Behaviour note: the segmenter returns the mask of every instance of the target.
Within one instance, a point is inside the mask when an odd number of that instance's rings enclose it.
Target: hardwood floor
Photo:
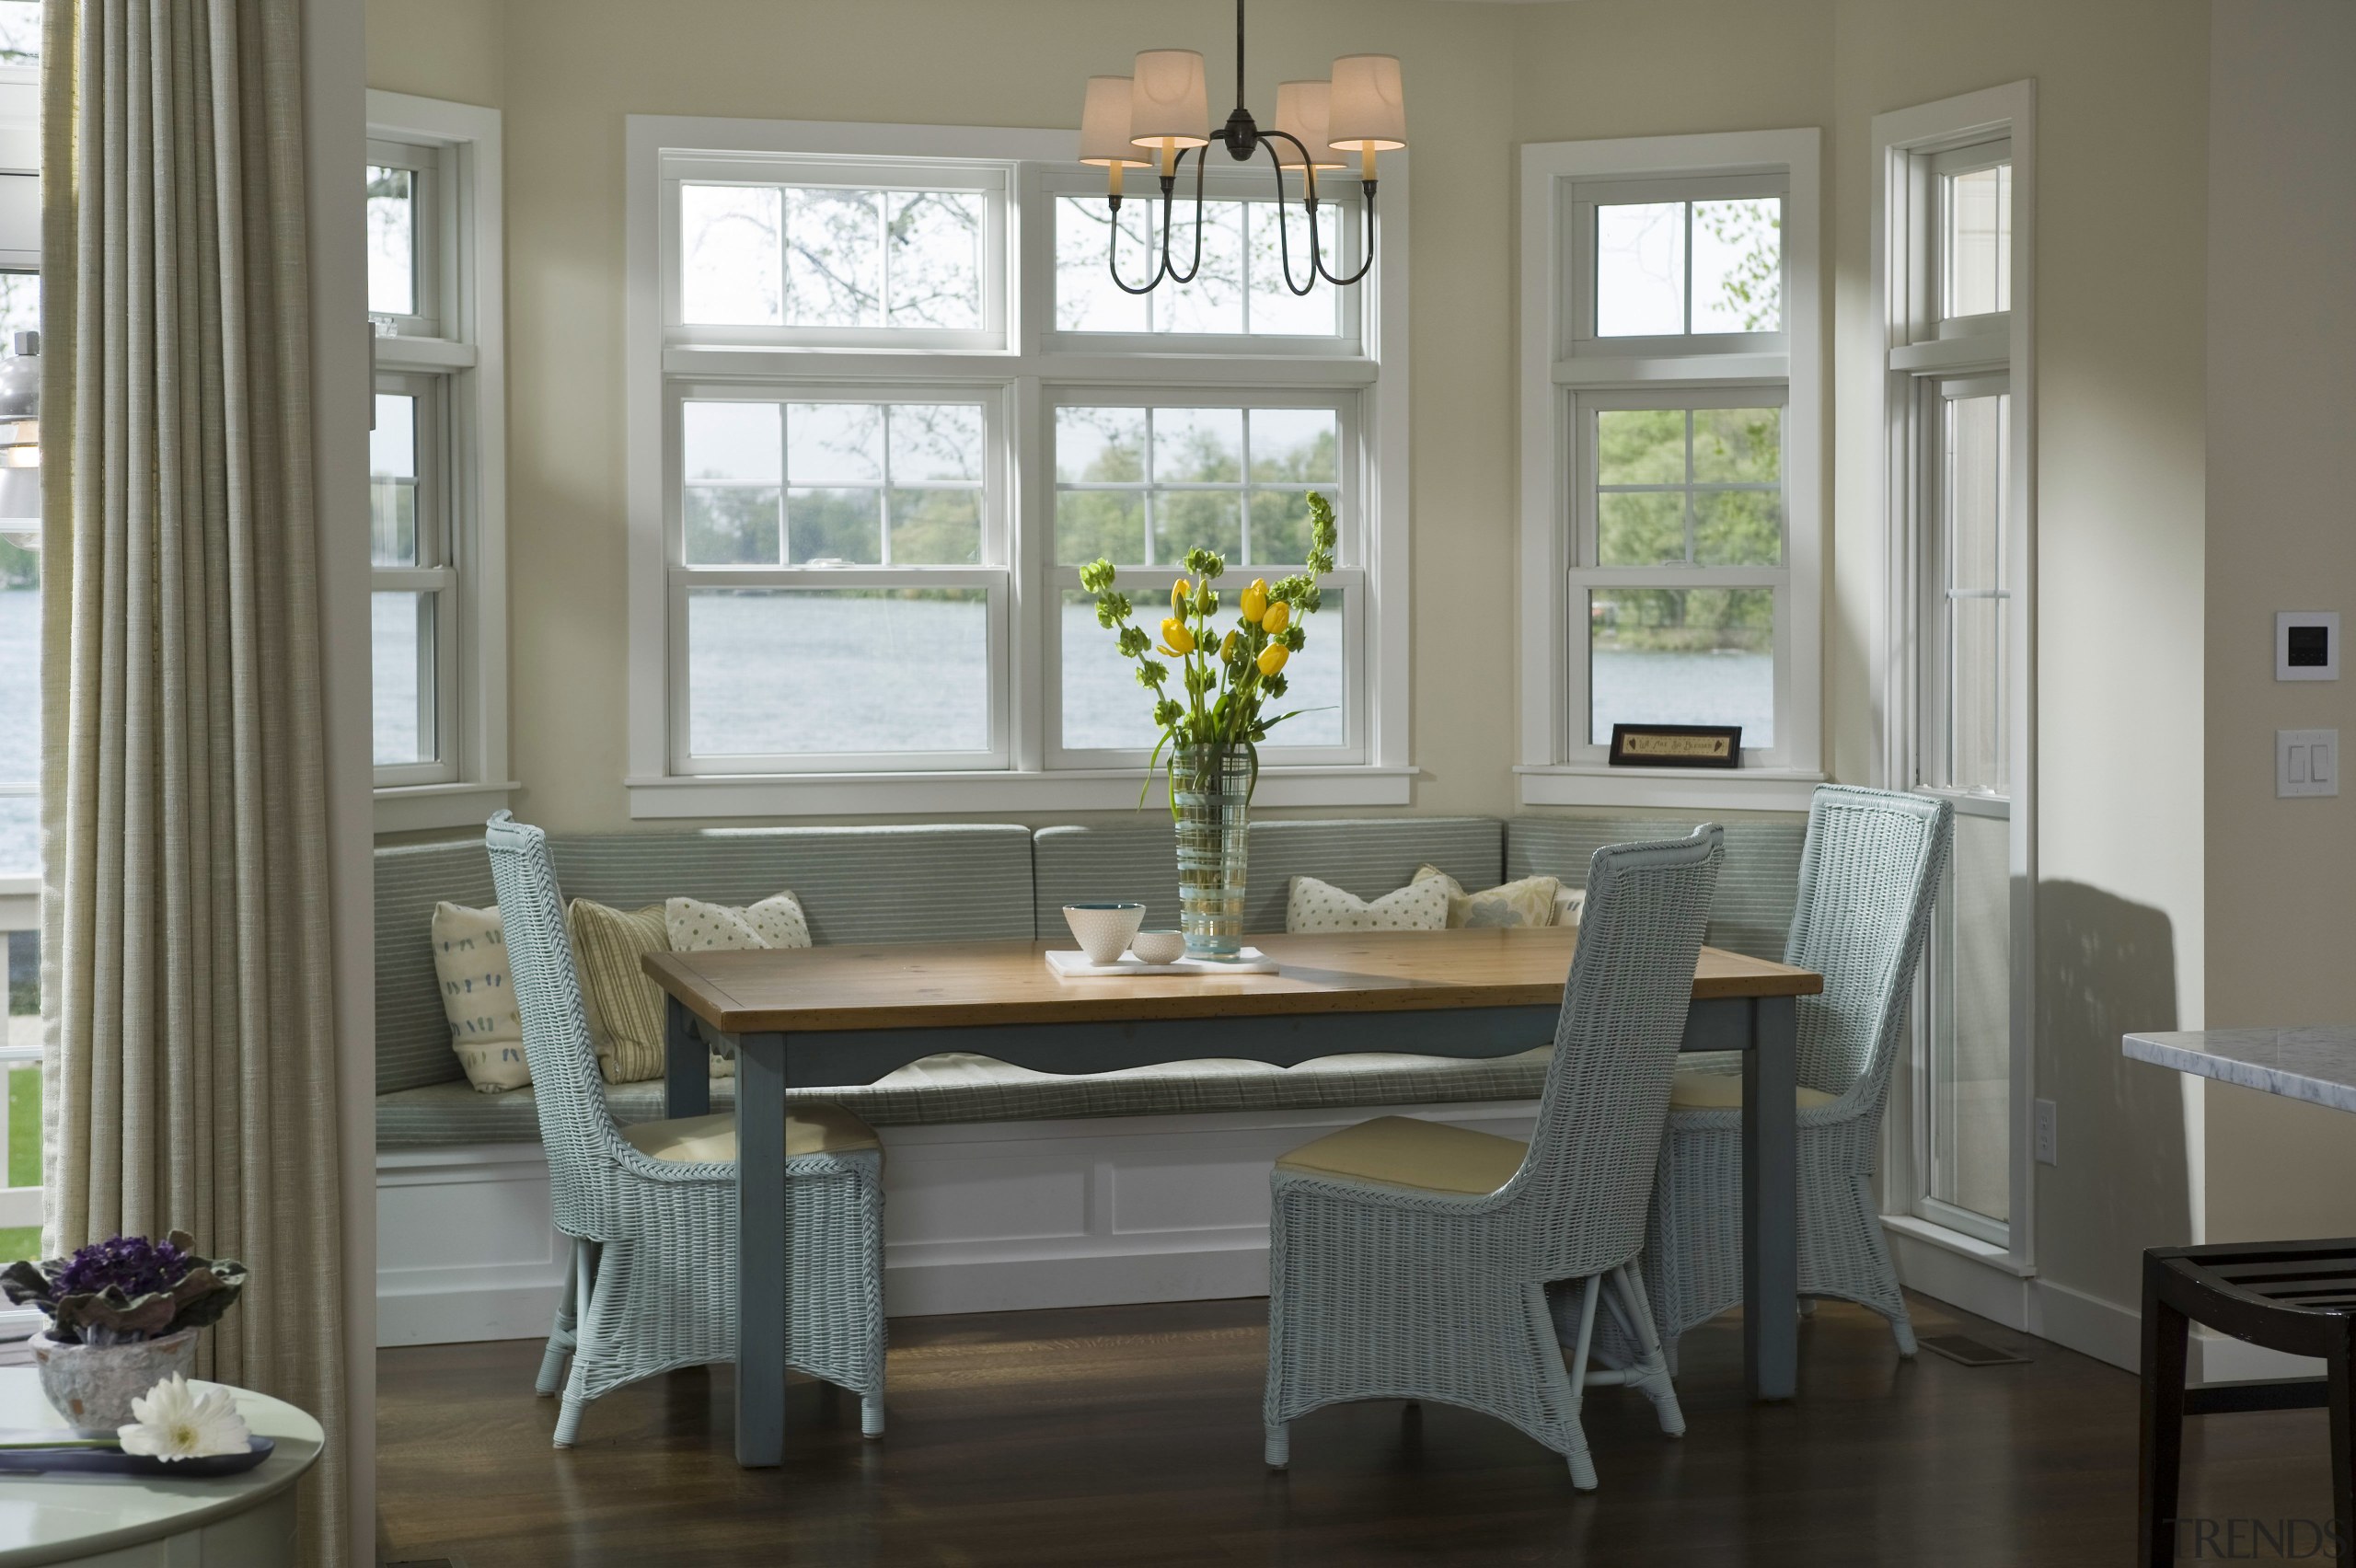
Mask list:
[[[1927,1354],[1901,1364],[1878,1318],[1828,1303],[1803,1327],[1801,1397],[1784,1406],[1751,1406],[1740,1396],[1738,1319],[1729,1316],[1686,1338],[1680,1383],[1690,1435],[1665,1440],[1637,1395],[1597,1389],[1585,1416],[1603,1489],[1575,1494],[1563,1461],[1503,1424],[1451,1407],[1374,1403],[1329,1409],[1294,1425],[1292,1470],[1273,1476],[1259,1462],[1265,1302],[1248,1300],[897,1320],[893,1326],[888,1436],[874,1445],[859,1439],[856,1401],[802,1382],[791,1389],[785,1467],[748,1473],[733,1463],[728,1367],[689,1370],[620,1389],[592,1407],[574,1451],[549,1448],[556,1403],[532,1397],[537,1342],[385,1350],[379,1354],[379,1536],[388,1560],[452,1558],[470,1568],[690,1563],[934,1564],[968,1568],[1173,1564],[1754,1564],[1768,1568],[1883,1564],[2073,1568],[2130,1562],[2133,1553],[2137,1389],[2129,1374],[1917,1297],[1920,1332],[1963,1332],[2029,1357],[2028,1364],[1970,1369]],[[2188,1437],[2186,1515],[2264,1522],[2329,1517],[2324,1415],[2307,1412],[2199,1418]],[[2256,1540],[2247,1523],[2185,1560],[2297,1561]]]

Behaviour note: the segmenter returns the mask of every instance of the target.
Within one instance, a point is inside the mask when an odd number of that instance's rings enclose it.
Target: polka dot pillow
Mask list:
[[[675,951],[742,951],[809,948],[813,945],[803,910],[790,890],[740,909],[684,897],[666,899],[664,912],[670,950]]]
[[[1448,927],[1449,899],[1447,883],[1434,879],[1416,882],[1370,902],[1313,877],[1297,876],[1290,881],[1286,931],[1296,934],[1364,930],[1439,930]]]

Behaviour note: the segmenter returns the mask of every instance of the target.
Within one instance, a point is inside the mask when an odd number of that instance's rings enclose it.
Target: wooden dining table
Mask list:
[[[1321,1056],[1369,1052],[1484,1058],[1524,1052],[1553,1038],[1576,931],[1545,928],[1253,936],[1276,972],[1060,979],[1043,957],[1066,940],[822,947],[801,950],[649,953],[642,967],[667,995],[666,1112],[674,1117],[709,1113],[708,1049],[692,1026],[697,1018],[734,1043],[740,1235],[735,1453],[747,1468],[781,1462],[789,1305],[784,1128],[787,1089],[866,1085],[917,1059],[949,1049],[977,1052],[1026,1068],[1065,1074],[1105,1072],[1215,1055],[1288,1066]],[[1697,963],[1683,1050],[1742,1052],[1745,1380],[1755,1399],[1789,1399],[1796,1386],[1796,998],[1822,991],[1818,974],[1707,947]]]

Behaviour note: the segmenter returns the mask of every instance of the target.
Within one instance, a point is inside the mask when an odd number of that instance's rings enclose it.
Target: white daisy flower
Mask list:
[[[133,1423],[121,1426],[117,1434],[123,1452],[167,1460],[243,1453],[250,1449],[250,1433],[226,1388],[194,1389],[178,1373],[157,1383],[145,1396],[133,1401]]]

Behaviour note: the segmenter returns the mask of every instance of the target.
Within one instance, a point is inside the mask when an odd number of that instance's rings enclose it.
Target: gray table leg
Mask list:
[[[1762,1401],[1790,1399],[1796,1393],[1797,1342],[1796,1005],[1791,997],[1772,997],[1754,1002],[1752,1048],[1744,1053],[1742,1200],[1744,1233],[1744,1340],[1746,1379],[1750,1396]]]
[[[781,1464],[784,1427],[784,1397],[790,1311],[789,1282],[790,1245],[785,1163],[785,1035],[768,1033],[740,1036],[737,1057],[736,1117],[738,1160],[739,1277],[737,1308],[736,1456],[745,1468]]]
[[[665,1117],[676,1118],[707,1114],[710,1108],[709,1053],[694,1028],[693,1016],[678,998],[665,995]]]

